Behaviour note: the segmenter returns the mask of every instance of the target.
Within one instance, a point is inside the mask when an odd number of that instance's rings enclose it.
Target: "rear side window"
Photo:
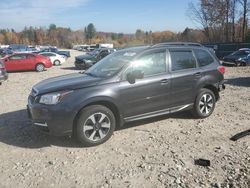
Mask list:
[[[203,67],[211,64],[215,61],[214,60],[209,53],[204,50],[194,50],[196,57],[200,67]]]
[[[188,69],[196,68],[196,61],[194,56],[193,55],[192,51],[172,51],[174,50],[170,51],[171,60],[172,64],[171,62],[172,71],[176,71]]]

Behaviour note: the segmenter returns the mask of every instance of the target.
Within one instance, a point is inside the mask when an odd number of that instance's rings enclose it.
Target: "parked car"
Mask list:
[[[68,58],[71,57],[70,52],[68,51],[59,51],[57,48],[51,47],[43,49],[38,53],[45,52],[52,52],[56,53],[60,55],[62,55]]]
[[[202,118],[207,118],[213,113],[216,103],[219,98],[219,92],[225,88],[224,83],[224,76],[225,68],[221,66],[217,58],[206,47],[190,46],[176,46],[167,44],[159,47],[140,47],[121,50],[113,53],[100,61],[88,70],[84,72],[66,75],[45,80],[34,86],[28,99],[28,111],[34,125],[40,128],[50,134],[59,136],[73,134],[84,146],[94,146],[103,143],[109,139],[117,127],[124,126],[124,123],[187,110],[191,110],[195,117]]]
[[[8,76],[4,63],[0,60],[0,85],[1,85],[3,81],[7,80]]]
[[[66,59],[64,58],[66,57],[52,52],[42,52],[38,54],[40,54],[40,55],[50,58],[50,59],[53,64],[54,65],[56,65],[57,66],[62,64],[65,63]]]
[[[41,72],[48,68],[52,67],[52,64],[49,58],[45,57],[41,55],[34,54],[28,53],[17,53],[19,54],[14,54],[3,59],[3,61],[5,65],[7,71],[9,72],[13,71],[36,70],[37,72]]]
[[[83,69],[83,70],[87,69],[93,65],[97,62],[115,51],[114,49],[100,48],[101,49],[97,49],[92,52],[85,55],[83,55],[75,57],[75,67],[78,69]]]
[[[9,55],[13,54],[12,51],[8,50],[10,49],[5,48],[4,49],[0,49],[0,59],[2,59],[8,56]]]
[[[244,49],[239,49],[239,50],[232,53],[227,56],[226,55],[223,59],[223,65],[227,65],[240,66],[245,66],[250,63],[250,49],[248,48],[242,48]]]
[[[14,53],[20,52],[18,53],[22,52],[26,52],[28,48],[28,46],[23,44],[10,44],[8,48],[8,50],[10,50]]]

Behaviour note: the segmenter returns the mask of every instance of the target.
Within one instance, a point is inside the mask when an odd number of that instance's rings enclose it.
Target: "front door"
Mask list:
[[[170,76],[167,72],[166,55],[166,50],[154,50],[145,53],[131,63],[131,66],[124,72],[123,76],[123,80],[120,84],[120,88],[121,102],[124,110],[123,114],[125,118],[144,114],[157,111],[162,110],[168,107],[169,100],[170,94],[170,81],[169,83]],[[134,84],[129,83],[126,79],[126,74],[135,70],[139,70],[144,73],[144,78],[136,80]]]
[[[22,54],[16,54],[14,55],[13,55],[6,59],[5,64],[7,72],[8,71],[16,71],[25,70],[25,66],[22,62],[24,61],[22,60],[26,58],[26,56]]]

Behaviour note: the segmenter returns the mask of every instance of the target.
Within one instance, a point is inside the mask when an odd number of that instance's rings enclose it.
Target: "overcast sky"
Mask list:
[[[58,26],[69,27],[75,30],[82,29],[89,23],[94,23],[98,31],[132,33],[137,29],[157,31],[170,30],[178,32],[178,31],[182,31],[187,27],[196,28],[196,26],[187,15],[188,3],[192,1],[195,3],[199,0],[0,0],[0,18],[0,29],[9,28],[13,28],[18,31],[22,30],[26,26],[32,26],[36,27],[43,26],[47,26],[52,23],[56,24]]]

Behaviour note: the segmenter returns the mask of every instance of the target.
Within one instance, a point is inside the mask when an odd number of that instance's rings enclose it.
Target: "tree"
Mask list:
[[[230,41],[235,42],[235,25],[236,11],[236,5],[238,1],[239,0],[231,0],[231,11],[230,9],[231,14],[232,26],[232,40]]]
[[[135,35],[137,40],[143,40],[145,36],[145,34],[143,30],[139,29],[137,29]]]
[[[243,16],[242,31],[242,41],[244,41],[246,36],[247,24],[247,16],[249,9],[249,7],[248,0],[241,0],[239,1],[243,8]]]
[[[49,26],[49,30],[54,30],[58,27],[54,24],[50,24]]]
[[[88,42],[91,43],[91,40],[95,37],[96,33],[96,31],[95,27],[93,23],[90,23],[87,27],[86,26],[84,31],[85,33],[85,38],[90,41]]]

